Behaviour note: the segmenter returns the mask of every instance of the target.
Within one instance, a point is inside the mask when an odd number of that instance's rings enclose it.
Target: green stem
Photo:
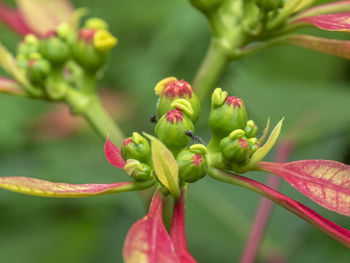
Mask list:
[[[229,55],[225,52],[224,48],[220,45],[218,40],[212,39],[209,47],[205,57],[195,77],[193,82],[193,86],[199,99],[201,103],[208,98],[208,95],[214,88],[216,84],[226,68],[230,61]]]
[[[89,106],[85,108],[82,114],[104,141],[109,135],[110,140],[119,146],[122,142],[125,137],[121,130],[110,116],[105,110],[101,104],[99,99],[95,95],[89,104]]]
[[[121,144],[124,138],[123,132],[121,130],[110,116],[105,110],[101,104],[100,100],[95,94],[91,94],[87,95],[73,89],[69,89],[66,96],[65,101],[68,105],[70,105],[74,114],[80,115],[84,116],[89,123],[101,137],[104,141],[109,135],[110,140],[117,145]]]

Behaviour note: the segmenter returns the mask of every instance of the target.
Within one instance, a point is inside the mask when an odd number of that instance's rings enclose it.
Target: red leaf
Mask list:
[[[12,191],[30,195],[52,197],[79,197],[92,196],[111,193],[116,193],[129,191],[143,189],[149,187],[152,182],[149,183],[139,184],[128,182],[105,184],[79,184],[57,183],[52,182],[33,178],[23,177],[0,177],[0,188],[6,189]]]
[[[350,13],[337,13],[333,14],[329,14],[313,16],[304,17],[299,19],[294,22],[296,23],[305,23],[313,25],[321,29],[331,31],[341,31],[350,32]]]
[[[197,263],[197,262],[188,251],[187,246],[185,232],[185,199],[186,191],[183,187],[182,189],[180,198],[176,202],[174,208],[172,223],[170,236],[174,246],[176,253],[180,258],[180,263]]]
[[[287,43],[323,52],[348,59],[350,59],[350,41],[342,40],[327,39],[318,37],[303,35],[290,35],[285,37],[285,43]]]
[[[4,2],[0,0],[0,20],[3,22],[10,28],[20,35],[23,36],[30,33],[34,33],[34,32],[27,24],[24,20],[24,19],[21,13],[16,9],[9,7],[3,3]]]
[[[22,90],[17,82],[11,79],[5,77],[1,77],[0,75],[0,93],[4,93],[12,95],[21,96],[26,96],[26,93]]]
[[[180,262],[174,251],[174,247],[166,230],[163,223],[162,212],[162,195],[160,191],[157,191],[153,198],[150,209],[148,214],[132,226],[127,235],[124,245],[123,252],[123,256],[126,263],[180,263]]]
[[[109,163],[118,168],[123,169],[126,163],[121,155],[121,152],[119,148],[117,147],[107,138],[104,148],[105,155]]]
[[[350,166],[338,162],[326,160],[305,160],[303,161],[299,161],[287,163],[278,163],[260,162],[259,167],[264,170],[271,172],[284,178],[284,179],[298,190],[322,206],[338,213],[350,216]]]
[[[269,199],[293,213],[311,224],[347,247],[350,248],[350,231],[328,220],[317,213],[311,209],[300,203],[268,187],[260,183],[248,178],[213,168],[208,173],[214,178],[232,184],[241,186],[253,191]]]

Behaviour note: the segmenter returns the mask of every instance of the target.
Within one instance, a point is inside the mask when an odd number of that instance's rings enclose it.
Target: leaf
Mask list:
[[[282,177],[289,183],[299,191],[324,207],[344,215],[350,216],[350,166],[338,162],[327,160],[304,160],[287,163],[278,163],[260,162],[259,167],[264,170],[273,173]]]
[[[174,247],[166,230],[163,223],[162,210],[162,193],[159,191],[154,195],[149,212],[145,217],[135,223],[130,229],[128,233],[124,244],[123,251],[124,263],[156,263],[160,262],[169,263],[181,263],[175,253]]]
[[[170,237],[175,249],[176,253],[180,259],[180,263],[197,263],[197,262],[188,251],[185,233],[185,209],[186,189],[182,187],[181,196],[176,202],[174,206],[172,222],[171,229]]]
[[[59,183],[55,183],[48,181],[33,178],[23,177],[0,177],[0,188],[6,189],[12,191],[30,195],[50,197],[83,197],[100,195],[105,194],[117,193],[131,191],[148,188],[150,186],[155,183],[153,181],[149,181],[142,183],[136,183],[128,182],[105,184],[75,184]]]
[[[301,18],[306,17],[319,15],[326,14],[338,13],[343,12],[349,12],[350,10],[350,2],[349,0],[345,0],[343,1],[337,1],[315,6],[299,13],[291,19],[291,22],[297,21]]]
[[[272,148],[276,142],[279,136],[284,118],[282,118],[272,131],[266,143],[261,147],[254,153],[249,161],[246,165],[241,168],[244,170],[248,170],[254,168],[269,152]]]
[[[264,141],[268,133],[270,124],[270,117],[268,117],[267,121],[266,126],[263,131],[262,135],[259,139],[258,141],[259,145],[263,145],[262,144]]]
[[[228,183],[244,187],[261,195],[269,199],[291,212],[313,225],[317,228],[333,238],[345,246],[350,248],[350,231],[328,220],[317,213],[311,209],[300,203],[260,183],[249,178],[237,175],[214,168],[209,169],[209,175],[218,180]]]
[[[35,33],[28,26],[24,20],[21,14],[17,9],[9,7],[1,1],[0,2],[0,21],[4,22],[6,25],[20,35],[23,36],[30,33]]]
[[[0,93],[3,93],[18,96],[26,96],[26,94],[20,87],[17,82],[11,79],[3,77],[0,77]]]
[[[301,10],[309,6],[314,2],[316,1],[314,0],[301,0],[299,4],[295,7],[294,12],[300,11]]]
[[[315,50],[348,59],[350,59],[350,41],[329,39],[312,36],[304,35],[290,35],[285,37],[285,43],[292,44],[298,46]]]
[[[40,35],[43,35],[48,32],[55,29],[60,23],[64,22],[69,21],[73,13],[74,9],[70,1],[66,0],[30,0],[32,1],[24,0],[16,0],[18,8],[20,11],[25,21],[29,27]]]
[[[121,154],[121,153],[120,149],[113,144],[110,140],[111,139],[107,138],[104,148],[105,155],[109,163],[118,168],[123,169],[126,163]]]
[[[321,29],[329,31],[339,31],[350,32],[350,13],[336,13],[334,14],[329,14],[313,16],[304,17],[297,20],[293,23],[305,23],[313,25]]]
[[[152,160],[155,172],[160,182],[169,190],[172,195],[176,198],[180,196],[180,191],[178,179],[178,165],[175,158],[171,152],[159,139],[144,132],[143,134],[151,141]]]

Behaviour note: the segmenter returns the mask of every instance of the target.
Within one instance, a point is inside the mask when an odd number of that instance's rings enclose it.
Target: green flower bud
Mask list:
[[[29,34],[25,36],[24,41],[20,42],[20,43],[17,48],[17,57],[26,58],[28,63],[29,56],[33,53],[34,53],[38,52],[39,41],[37,37],[36,36],[32,34]]]
[[[254,153],[260,146],[258,142],[257,138],[253,137],[255,138],[250,138],[247,140],[250,146],[251,150],[251,155],[254,154]]]
[[[243,165],[247,163],[252,153],[252,151],[249,142],[248,142],[246,137],[244,137],[244,131],[242,130],[237,130],[232,132],[229,136],[221,140],[220,145],[220,150],[224,158],[228,161],[233,162],[239,165]],[[242,137],[242,133],[243,131],[243,135]]]
[[[77,42],[73,46],[72,52],[75,60],[78,64],[86,70],[90,71],[95,72],[102,67],[105,63],[110,50],[117,44],[117,39],[113,36],[108,31],[103,29],[98,29],[84,28],[79,31],[79,38]]]
[[[207,163],[204,154],[194,152],[191,150],[186,149],[184,150],[183,150],[178,154],[176,159],[178,164],[179,170],[179,177],[185,182],[189,182],[191,183],[196,181],[205,176],[207,172],[208,168],[207,167]],[[197,148],[194,150],[198,150]]]
[[[168,77],[158,82],[155,88],[155,91],[159,98],[157,105],[157,109],[158,117],[163,116],[168,110],[173,109],[172,104],[173,100],[181,99],[185,100],[189,102],[193,111],[190,115],[185,113],[194,123],[198,119],[200,112],[200,103],[192,88],[190,84],[183,80],[178,80],[174,77]]]
[[[100,18],[91,18],[87,20],[84,25],[84,28],[95,29],[101,29],[108,30],[108,25],[106,21]]]
[[[50,63],[46,60],[40,57],[41,56],[37,53],[33,53],[33,57],[29,59],[28,65],[26,69],[26,74],[28,78],[32,83],[37,84],[42,84],[50,73],[51,69]],[[39,56],[34,56],[34,55],[38,55]]]
[[[124,169],[128,175],[133,177],[136,181],[144,181],[150,179],[153,175],[153,171],[151,167],[149,165],[145,164],[133,159],[129,159],[124,167]]]
[[[209,125],[212,132],[214,136],[218,138],[222,138],[228,136],[232,130],[239,129],[244,129],[246,125],[247,121],[247,113],[245,109],[243,101],[237,97],[233,96],[227,96],[227,92],[223,92],[219,87],[214,92],[212,96],[212,106],[209,118]]]
[[[194,126],[190,119],[183,114],[180,110],[174,110],[170,110],[164,115],[160,118],[155,127],[155,133],[158,138],[176,155],[179,151],[188,145],[191,139],[184,133],[188,130],[194,130]]]
[[[249,138],[255,137],[257,133],[258,129],[257,125],[255,124],[253,120],[249,120],[246,125],[245,129],[244,129],[246,137]]]
[[[121,153],[125,161],[126,160],[131,159],[135,159],[139,161],[144,163],[151,164],[151,153],[150,146],[148,140],[141,135],[135,132],[134,132],[132,137],[127,138],[123,141],[121,149]]]
[[[276,9],[280,7],[281,7],[283,2],[280,0],[255,0],[257,6],[262,9],[267,10],[267,11]]]
[[[50,31],[44,38],[40,40],[39,45],[39,51],[43,56],[45,58],[51,62],[54,63],[62,63],[66,61],[69,57],[70,55],[70,50],[68,44],[62,39],[58,37],[57,32]]]

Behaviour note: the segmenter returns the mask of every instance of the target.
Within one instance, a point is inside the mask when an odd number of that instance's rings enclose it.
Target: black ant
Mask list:
[[[150,116],[150,122],[156,124],[158,122],[157,118],[158,117],[154,114]]]
[[[194,142],[198,142],[202,144],[205,144],[202,139],[198,136],[195,135],[194,131],[190,130],[186,130],[188,131],[185,131],[185,135],[191,138]]]

